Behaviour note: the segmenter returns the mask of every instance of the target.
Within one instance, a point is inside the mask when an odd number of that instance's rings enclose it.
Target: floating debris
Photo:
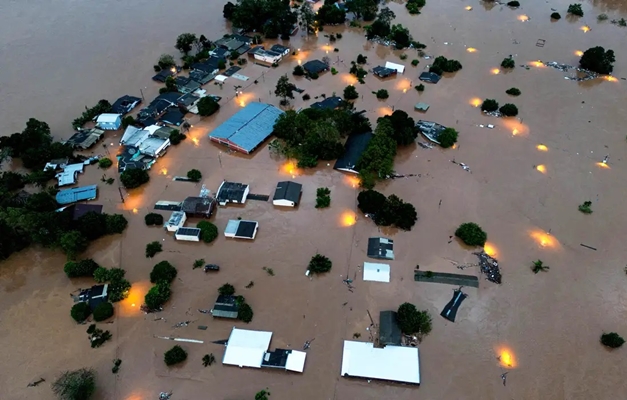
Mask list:
[[[175,328],[186,327],[191,323],[194,321],[183,321],[178,323],[173,326]]]
[[[159,400],[170,400],[172,395],[172,392],[161,392],[159,396]]]
[[[501,284],[502,280],[502,276],[499,267],[498,260],[490,256],[483,251],[473,253],[479,258],[479,262],[480,272],[486,275],[486,279],[494,283]]]

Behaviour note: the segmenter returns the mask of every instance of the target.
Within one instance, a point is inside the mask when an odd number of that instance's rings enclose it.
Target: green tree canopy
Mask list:
[[[150,213],[145,216],[145,224],[148,226],[155,226],[155,225],[159,226],[163,225],[164,221],[163,217],[161,214],[155,213]]]
[[[228,283],[224,283],[218,290],[219,294],[225,296],[231,296],[235,293],[235,289],[234,286]]]
[[[358,208],[365,214],[374,214],[382,209],[386,201],[386,197],[381,193],[374,190],[364,190],[359,193],[357,198],[358,202]]]
[[[410,303],[402,303],[397,310],[397,321],[400,328],[403,333],[409,335],[417,334],[422,337],[430,333],[432,326],[432,319],[428,311],[419,311],[416,306]]]
[[[124,170],[120,176],[120,180],[124,187],[128,189],[136,188],[148,182],[150,178],[146,170],[137,168]]]
[[[167,261],[161,261],[154,266],[150,274],[150,279],[151,283],[155,283],[163,281],[170,283],[176,278],[177,274],[177,269],[171,264]]]
[[[91,309],[89,305],[85,302],[78,302],[72,307],[71,312],[71,316],[76,322],[80,323],[86,320],[91,314]]]
[[[457,141],[458,136],[458,132],[455,129],[451,128],[446,128],[439,134],[438,141],[440,142],[440,146],[444,148],[448,148],[454,145]]]
[[[606,333],[602,334],[600,340],[603,345],[613,349],[621,347],[625,342],[625,340],[619,335],[615,332],[609,332],[611,333]]]
[[[171,295],[171,291],[169,282],[163,281],[158,281],[156,285],[151,288],[145,296],[145,303],[148,308],[152,310],[156,310],[160,309],[162,305],[166,303],[169,299]]]
[[[198,101],[198,111],[199,115],[203,116],[203,117],[212,115],[220,109],[220,105],[218,103],[213,97],[209,96],[205,96]]]
[[[254,313],[251,307],[248,303],[244,302],[238,306],[238,319],[246,323],[248,323],[252,321],[254,314]]]
[[[65,371],[52,385],[52,389],[55,395],[61,400],[89,400],[95,391],[96,387],[96,383],[95,372],[91,369],[83,369],[85,368],[73,371]]]
[[[327,257],[320,254],[315,254],[311,259],[308,266],[308,270],[312,273],[319,274],[328,272],[332,269],[332,264],[331,260]]]
[[[110,318],[114,315],[114,308],[111,302],[102,302],[96,306],[94,310],[93,315],[95,321],[100,322]]]
[[[201,239],[206,243],[210,243],[214,241],[218,236],[218,229],[216,225],[208,221],[203,221],[197,222],[197,228],[201,229]]]
[[[199,182],[202,178],[202,174],[199,170],[195,169],[193,169],[187,172],[187,178],[191,180],[193,182]]]
[[[344,99],[347,100],[352,100],[356,99],[360,96],[359,95],[354,85],[349,85],[345,87],[343,94]]]
[[[197,40],[196,34],[191,33],[183,33],[178,36],[176,40],[175,48],[182,53],[186,55],[192,50],[194,44]]]
[[[488,99],[484,100],[481,106],[481,110],[485,112],[493,112],[497,110],[498,110],[499,106],[498,102],[496,100],[492,99]]]
[[[468,222],[460,225],[455,232],[455,236],[460,238],[466,245],[473,246],[484,246],[487,239],[487,235],[480,226],[472,222]]]
[[[506,104],[505,104],[499,109],[500,113],[504,116],[512,117],[518,115],[518,108],[513,104],[508,103]]]
[[[86,250],[89,243],[82,233],[78,231],[70,231],[63,234],[60,238],[59,242],[59,246],[63,252],[67,255],[69,259],[73,259],[79,254]]]
[[[274,92],[276,96],[282,99],[282,104],[289,104],[288,98],[293,99],[294,97],[293,92],[295,88],[295,85],[289,82],[287,75],[282,75],[278,80],[276,85],[275,92]]]
[[[418,131],[415,126],[414,119],[410,117],[405,111],[399,110],[395,110],[392,114],[381,117],[377,120],[378,126],[382,123],[390,122],[389,129],[385,128],[385,133],[395,141],[400,146],[405,146],[413,143],[417,137]]]
[[[610,74],[613,70],[613,64],[615,60],[614,50],[606,50],[600,46],[596,46],[585,51],[581,57],[579,63],[580,67],[600,74]]]
[[[182,362],[186,360],[188,355],[186,351],[179,345],[175,345],[169,350],[164,354],[164,361],[167,366],[171,366]]]

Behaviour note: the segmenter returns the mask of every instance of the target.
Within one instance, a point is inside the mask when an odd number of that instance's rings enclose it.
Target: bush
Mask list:
[[[308,270],[312,273],[318,274],[323,273],[329,272],[332,267],[332,263],[330,259],[320,254],[315,254],[311,259],[308,266]]]
[[[507,103],[502,106],[499,110],[499,111],[503,116],[512,117],[516,116],[518,115],[518,111],[517,107],[513,104]]]
[[[100,168],[105,169],[107,169],[111,167],[113,163],[111,159],[107,158],[100,158],[98,162]]]
[[[223,284],[218,290],[219,294],[225,296],[231,296],[235,293],[235,289],[234,286],[228,283]]]
[[[387,90],[383,89],[381,89],[374,93],[376,94],[377,99],[385,99],[389,98],[389,94]]]
[[[432,319],[428,311],[419,311],[416,306],[410,303],[404,303],[399,306],[397,313],[397,322],[402,332],[407,335],[412,335],[417,334],[421,337],[427,335],[432,330]]]
[[[84,277],[89,277],[93,276],[94,272],[100,267],[94,260],[90,259],[85,259],[78,262],[71,261],[66,263],[64,267],[64,271],[69,278]]]
[[[85,321],[91,314],[91,309],[89,305],[85,302],[79,302],[74,305],[71,309],[71,315],[74,320],[79,323]]]
[[[366,190],[359,193],[357,198],[358,202],[358,208],[365,214],[374,214],[382,209],[386,201],[386,197],[381,193],[374,190]]]
[[[609,49],[606,51],[602,46],[596,46],[585,51],[580,59],[579,64],[582,68],[601,74],[610,74],[613,70],[613,64],[615,61],[614,51]]]
[[[507,3],[507,6],[512,7],[520,7],[520,3],[519,2],[514,0],[515,1],[511,1]]]
[[[501,67],[505,69],[511,69],[515,68],[515,62],[512,57],[508,57],[504,59],[501,64]]]
[[[586,201],[578,207],[579,211],[586,214],[590,214],[592,213],[591,204],[592,204],[591,201]]]
[[[333,75],[337,75],[338,73],[338,72],[333,66],[331,69],[331,74]]]
[[[319,74],[316,72],[312,72],[314,73],[309,74],[309,77],[313,80],[317,80],[319,78]]]
[[[362,55],[363,54],[359,54],[357,57],[356,62],[358,64],[366,64],[367,62],[367,57]]]
[[[484,246],[487,239],[487,234],[483,231],[481,227],[475,223],[470,222],[468,223],[464,223],[459,226],[455,232],[455,236],[461,239],[466,245],[473,246]]]
[[[182,362],[187,359],[187,353],[180,345],[176,345],[173,347],[164,354],[164,361],[167,366],[171,366]]]
[[[330,193],[330,189],[329,189],[325,187],[323,188],[318,188],[317,191],[316,203],[315,208],[325,208],[330,206],[330,200],[331,202]]]
[[[217,226],[212,223],[208,221],[201,221],[197,223],[197,228],[201,229],[201,239],[206,243],[210,243],[215,240],[218,236],[218,230]]]
[[[552,18],[550,19],[557,20],[561,19],[561,15],[557,12],[553,12],[550,17]]]
[[[164,222],[163,216],[161,214],[155,213],[150,213],[145,216],[145,224],[148,226],[155,226],[157,225],[162,226]]]
[[[411,65],[413,66],[417,66],[419,64],[419,60],[418,59],[414,59],[411,61]]]
[[[499,106],[498,102],[496,100],[492,99],[487,99],[485,100],[484,100],[481,106],[481,110],[485,112],[493,112],[498,110]]]
[[[575,15],[581,17],[585,16],[584,15],[581,4],[577,3],[573,4],[570,4],[568,8],[567,13]]]
[[[120,180],[122,184],[125,188],[130,189],[136,188],[148,182],[150,178],[147,171],[139,168],[130,169],[124,170],[120,176]]]
[[[417,90],[419,92],[423,92],[425,90],[425,86],[422,84],[418,84],[420,85],[415,86],[415,90]]]
[[[349,85],[344,89],[343,96],[345,100],[352,100],[356,99],[360,96],[359,95],[354,85]]]
[[[151,283],[155,283],[163,281],[170,283],[176,278],[177,274],[177,269],[171,264],[167,261],[161,261],[154,266],[150,274],[150,279]]]
[[[114,308],[111,302],[102,302],[96,306],[93,312],[93,316],[95,321],[100,322],[106,320],[114,315]]]
[[[157,253],[162,251],[162,244],[156,241],[154,241],[146,245],[145,255],[148,259],[154,257]]]
[[[506,94],[513,96],[519,96],[521,93],[521,91],[517,88],[514,87],[507,90],[506,89]]]
[[[238,319],[246,323],[248,323],[252,321],[254,314],[252,309],[249,304],[245,303],[240,304],[238,310]]]
[[[161,281],[151,288],[145,296],[145,303],[148,308],[152,310],[158,310],[164,304],[169,300],[171,294],[170,283],[163,281]]]
[[[625,341],[621,336],[614,332],[610,332],[612,333],[605,333],[601,335],[600,341],[603,345],[613,349],[621,347],[625,342]]]
[[[295,76],[303,76],[305,75],[305,71],[303,67],[300,65],[298,65],[294,67],[293,72],[292,74]]]
[[[451,128],[445,128],[439,135],[438,139],[440,143],[440,146],[444,148],[448,148],[454,145],[457,141],[458,136],[458,132],[455,129]]]
[[[214,98],[209,96],[205,96],[198,101],[198,114],[204,117],[212,115],[219,110],[220,106]]]
[[[202,174],[199,170],[195,169],[193,169],[187,172],[187,178],[191,180],[193,182],[199,182],[202,178]]]
[[[597,15],[597,20],[600,21],[606,21],[608,19],[608,15],[604,13]]]
[[[408,58],[407,54],[402,54],[398,57],[402,60],[406,60]]]
[[[52,385],[52,390],[57,397],[62,400],[87,400],[92,396],[95,391],[95,372],[90,369],[80,369],[73,371],[65,371]]]

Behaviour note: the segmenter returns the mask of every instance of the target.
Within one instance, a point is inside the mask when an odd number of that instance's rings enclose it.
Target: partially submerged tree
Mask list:
[[[266,390],[261,390],[255,394],[255,396],[254,400],[269,400],[270,392]]]
[[[472,222],[470,222],[461,224],[455,231],[455,236],[460,238],[466,245],[473,246],[484,246],[487,239],[487,235],[480,226]]]
[[[578,207],[579,211],[586,214],[590,214],[593,212],[591,208],[592,201],[586,201]]]
[[[518,115],[518,109],[514,104],[508,103],[500,107],[499,111],[503,116],[512,117]]]
[[[430,68],[429,71],[440,75],[444,72],[448,72],[450,73],[455,72],[462,69],[462,66],[460,62],[452,59],[450,60],[443,56],[437,56]]]
[[[432,319],[428,311],[424,310],[422,311],[418,310],[414,304],[408,303],[402,303],[397,310],[397,322],[402,332],[407,335],[417,335],[421,338],[429,334],[432,329]]]
[[[332,263],[330,259],[320,254],[315,254],[311,259],[308,266],[308,270],[312,273],[318,274],[325,273],[331,270],[332,266]]]
[[[496,100],[492,99],[487,99],[485,100],[484,100],[481,106],[481,110],[485,112],[493,112],[498,110],[499,106],[498,102]]]
[[[531,269],[536,274],[539,272],[547,272],[550,268],[550,267],[544,264],[543,261],[538,259],[539,260],[533,261]]]
[[[515,68],[515,63],[514,59],[511,56],[504,59],[503,60],[501,64],[501,67],[505,69],[511,69]]]
[[[374,214],[380,211],[383,207],[387,199],[383,194],[377,191],[373,190],[364,190],[359,193],[357,198],[358,202],[358,208],[365,214]]]
[[[518,96],[522,93],[521,92],[518,88],[513,87],[507,90],[506,91],[507,94],[513,96]]]
[[[347,86],[346,86],[343,92],[343,96],[345,100],[353,100],[358,99],[359,95],[354,85],[349,85]]]
[[[570,4],[567,11],[570,14],[582,17],[584,16],[584,13],[582,9],[582,5],[579,3],[573,3],[575,4]]]
[[[95,372],[91,369],[83,369],[85,368],[72,371],[65,371],[52,385],[52,389],[55,395],[61,400],[89,400],[95,391],[96,385]]]
[[[98,322],[106,320],[114,315],[114,308],[111,302],[102,302],[95,307],[93,314],[94,320]]]
[[[305,72],[304,68],[300,65],[298,65],[294,67],[292,74],[295,76],[304,76],[306,72]]]
[[[322,188],[318,188],[316,194],[316,203],[315,208],[326,208],[330,206],[331,199],[330,194],[331,193],[330,189],[324,187]]]
[[[176,268],[172,264],[167,261],[161,261],[154,266],[150,274],[150,279],[151,283],[155,283],[163,281],[170,283],[176,278],[178,272]]]
[[[275,92],[274,92],[276,96],[281,98],[281,105],[289,105],[289,100],[294,98],[293,92],[295,88],[293,84],[289,82],[287,75],[284,75],[279,78],[276,85]]]
[[[187,353],[180,345],[175,345],[169,350],[164,353],[164,361],[167,366],[171,366],[182,362],[187,359]]]
[[[169,283],[165,281],[161,281],[151,288],[145,296],[145,303],[148,308],[152,310],[156,310],[160,309],[162,305],[166,303],[169,299],[171,295],[171,291]]]
[[[186,55],[192,50],[194,44],[197,40],[196,35],[191,33],[183,33],[177,37],[175,48],[179,50],[182,53]]]
[[[213,97],[209,96],[205,96],[198,101],[198,111],[199,115],[204,117],[212,115],[220,109],[220,105]]]
[[[197,222],[197,228],[201,229],[201,233],[200,236],[204,243],[210,243],[214,241],[218,236],[218,229],[216,225],[208,221],[203,221]]]
[[[550,19],[557,20],[561,19],[561,15],[557,12],[553,12],[550,17],[552,18]]]
[[[235,289],[234,286],[228,283],[224,283],[218,290],[219,294],[225,296],[230,296],[234,294],[235,293]]]
[[[579,62],[580,67],[600,74],[610,74],[613,70],[613,64],[615,61],[614,51],[609,49],[606,51],[601,45],[587,49],[583,54]]]
[[[128,189],[136,188],[148,182],[150,178],[147,171],[143,169],[136,168],[124,170],[120,176],[120,180],[124,187]]]
[[[202,178],[202,174],[199,170],[195,169],[193,169],[187,172],[187,178],[191,180],[193,182],[199,182]]]
[[[158,66],[162,69],[166,69],[176,66],[175,61],[173,56],[168,54],[162,54],[159,59],[158,62]]]
[[[147,244],[146,247],[145,254],[146,258],[150,258],[154,257],[157,253],[162,251],[162,245],[158,241],[154,241],[152,242]]]
[[[254,313],[250,305],[244,301],[239,304],[238,311],[238,319],[246,323],[247,323],[251,322],[254,316]]]
[[[91,309],[89,305],[85,302],[77,302],[71,309],[71,316],[76,322],[80,323],[86,320],[91,314]]]
[[[448,128],[444,129],[439,135],[438,139],[441,147],[446,148],[452,147],[457,141],[458,136],[458,132],[453,128]]]
[[[621,347],[625,342],[625,341],[620,335],[615,332],[611,332],[609,333],[605,333],[601,335],[600,341],[603,345],[608,347],[612,349],[615,349]]]
[[[164,220],[162,215],[157,213],[148,213],[145,217],[145,224],[148,226],[163,225]]]

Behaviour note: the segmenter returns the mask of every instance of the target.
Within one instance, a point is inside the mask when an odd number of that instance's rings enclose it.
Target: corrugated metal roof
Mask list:
[[[97,195],[97,184],[88,186],[73,188],[59,191],[56,195],[56,199],[59,204],[68,204],[84,200],[96,199]]]
[[[209,138],[225,139],[250,152],[254,149],[272,134],[274,124],[283,111],[271,105],[257,102],[253,102],[248,105],[219,126],[209,134]]]

